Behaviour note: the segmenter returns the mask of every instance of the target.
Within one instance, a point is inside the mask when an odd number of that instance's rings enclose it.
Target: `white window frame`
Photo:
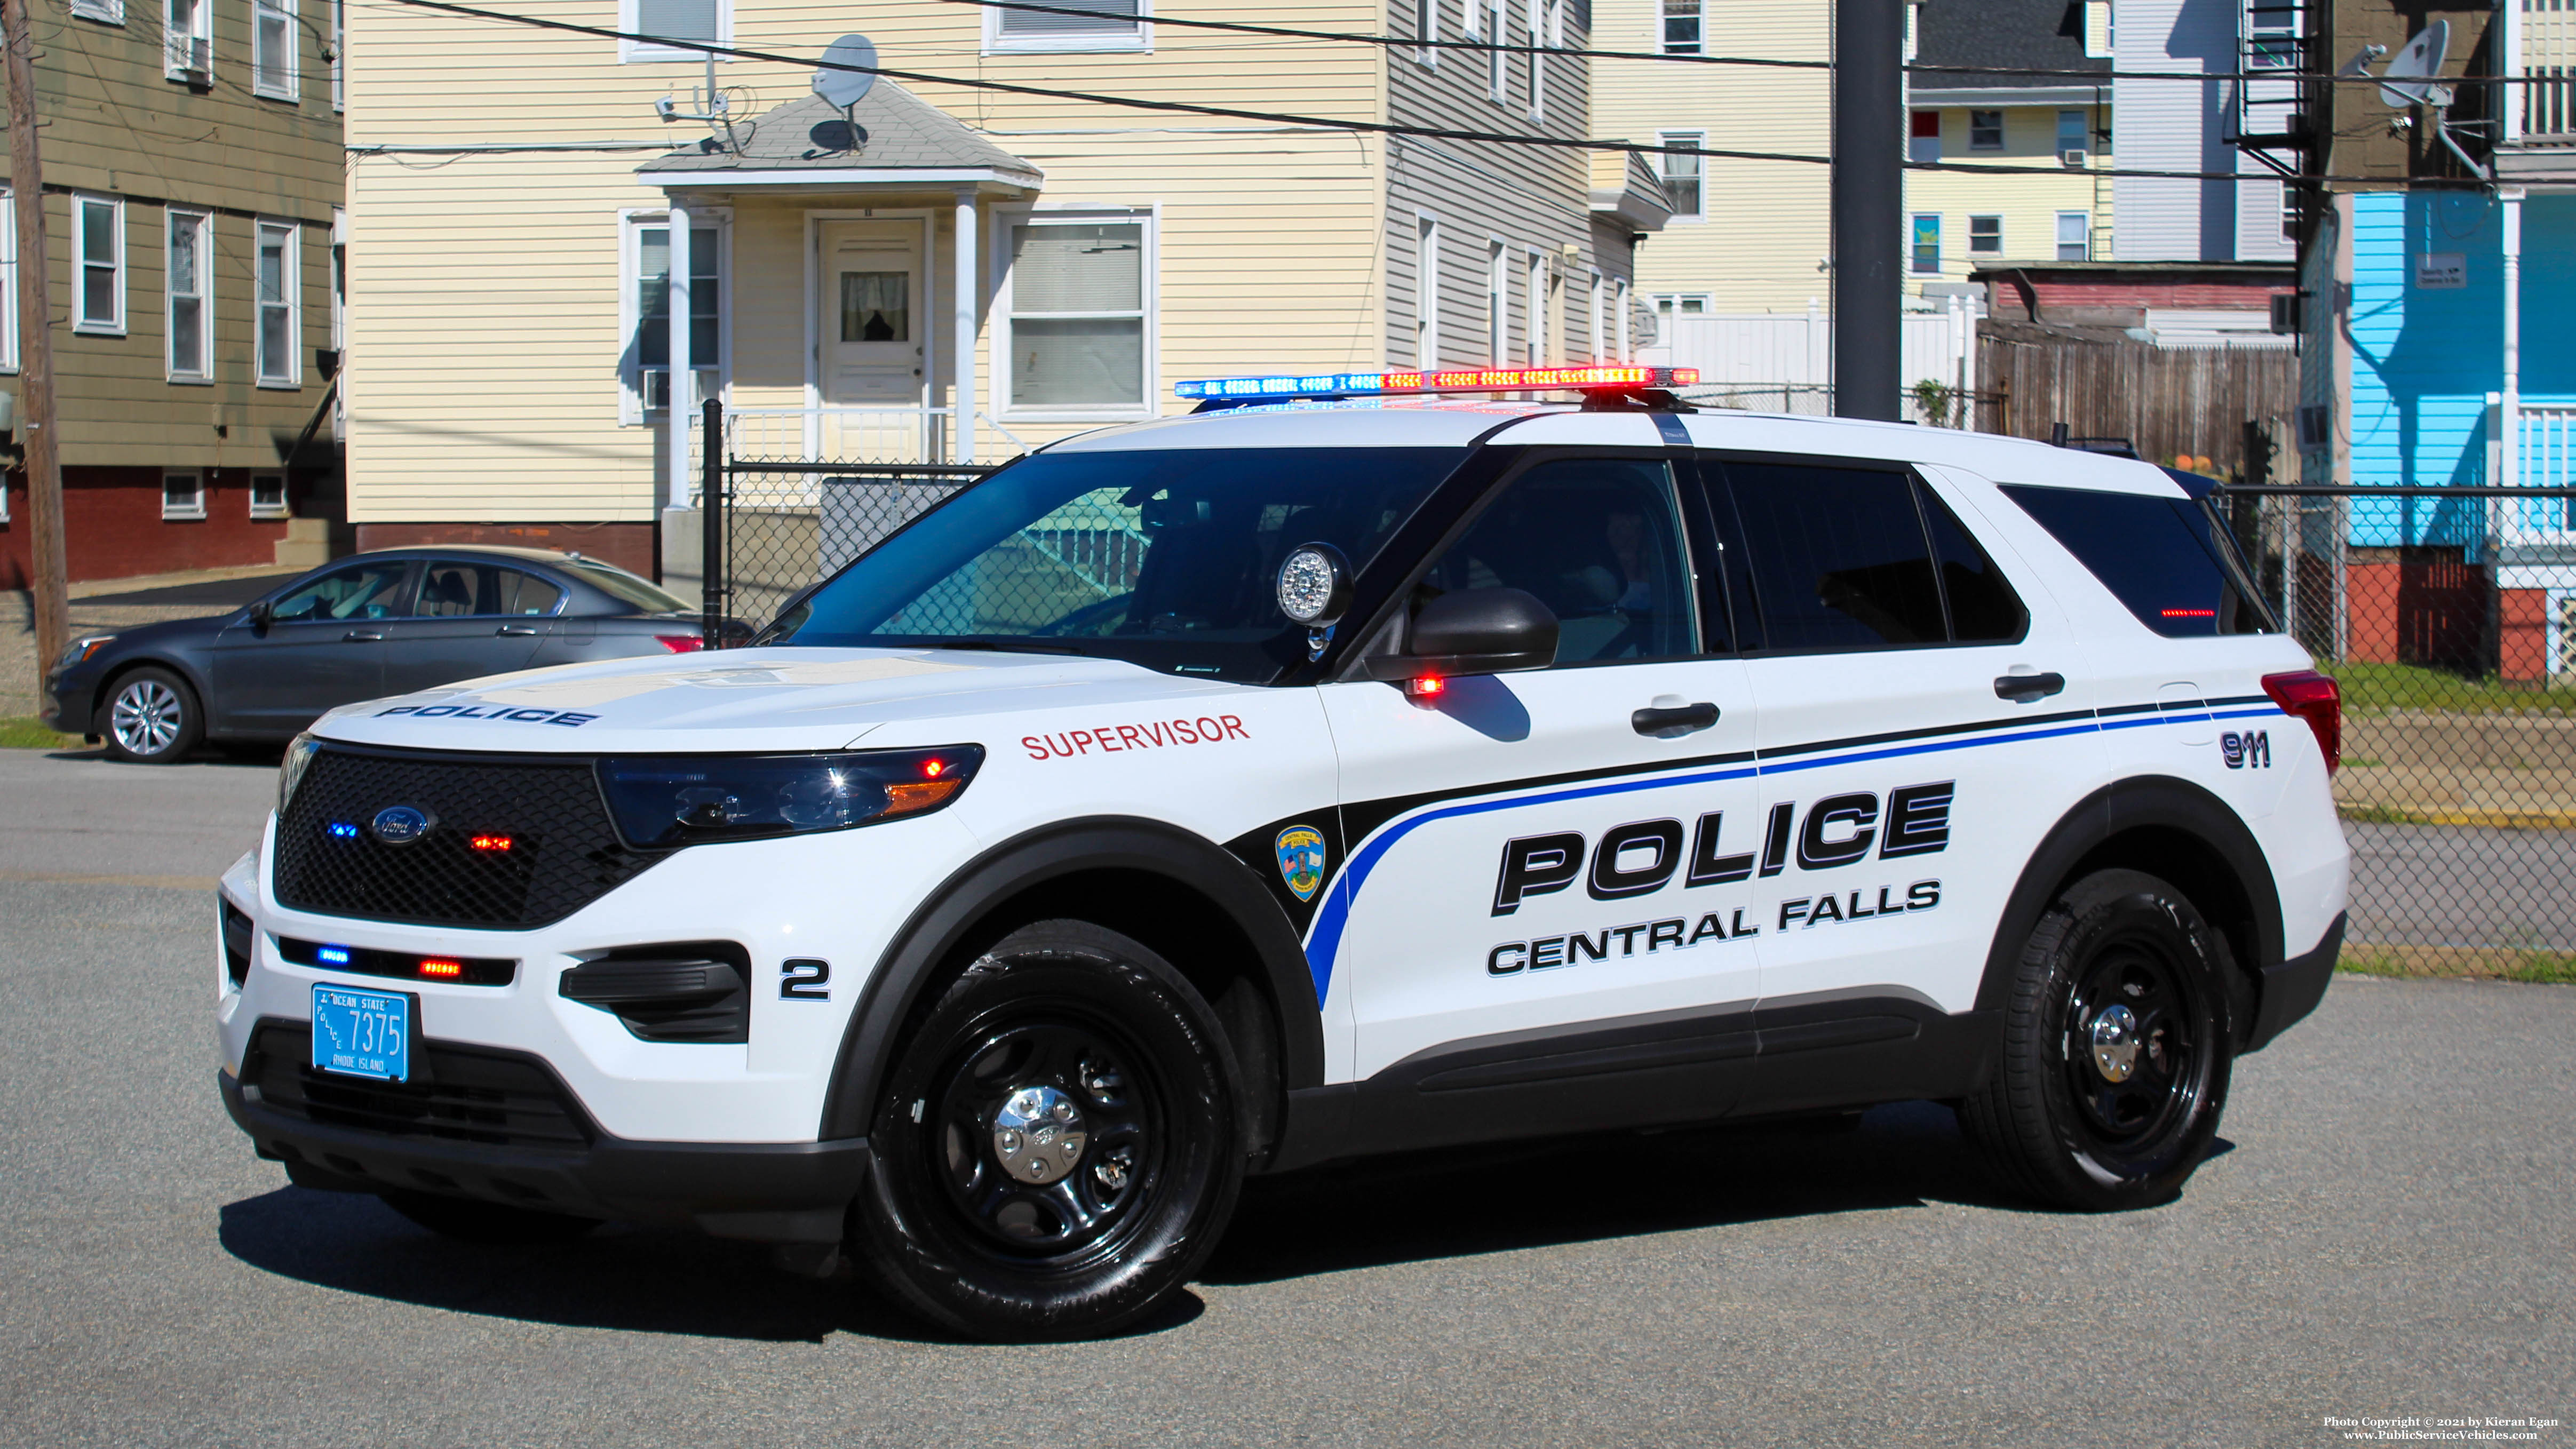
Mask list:
[[[255,385],[264,389],[294,390],[303,387],[303,333],[302,328],[301,225],[289,219],[261,217],[254,221],[252,255],[253,368]],[[285,297],[277,304],[260,295],[259,260],[273,232],[282,236],[281,285]],[[261,353],[267,333],[266,322],[270,307],[283,305],[287,318],[287,338],[283,372],[272,373]]]
[[[2092,149],[2092,126],[2089,114],[2084,108],[2056,108],[2055,119],[2057,148],[2061,155],[2068,150],[2080,150],[2089,154]],[[2064,143],[2067,138],[2067,121],[2071,117],[2077,121],[2076,136],[2081,144],[2068,148]]]
[[[1940,213],[1909,213],[1905,217],[1904,275],[1913,276],[1940,276],[1949,260],[1946,244],[1946,229]],[[1933,265],[1927,268],[1919,265],[1916,243],[1917,229],[1916,223],[1929,218],[1933,223]]]
[[[1508,68],[1506,53],[1500,49],[1487,51],[1488,61],[1487,91],[1490,100],[1499,103],[1506,101]],[[1487,27],[1490,33],[1485,37],[1494,46],[1508,45],[1508,10],[1506,0],[1483,0],[1487,7]]]
[[[1412,58],[1421,66],[1437,68],[1439,53],[1435,43],[1439,40],[1440,0],[1414,0],[1414,14],[1416,39],[1425,43],[1416,47]],[[1472,11],[1473,0],[1467,0]]]
[[[1587,336],[1588,360],[1596,366],[1610,359],[1606,348],[1607,294],[1605,277],[1598,270],[1589,272],[1588,305],[1589,312]]]
[[[1136,0],[1137,12],[1128,30],[1105,26],[1096,32],[1009,36],[1003,33],[1003,22],[1006,12],[996,6],[983,6],[982,51],[987,54],[1145,52],[1153,50],[1151,21],[1153,12],[1151,0]],[[717,0],[721,4],[730,7],[731,0]]]
[[[1546,113],[1545,57],[1540,50],[1545,23],[1543,0],[1525,0],[1524,21],[1528,31],[1529,49],[1524,57],[1527,114],[1534,120],[1543,120]]]
[[[619,57],[620,63],[704,63],[707,52],[644,40],[620,39]],[[717,10],[717,34],[714,44],[730,47],[734,42],[734,0],[714,0]],[[619,0],[618,29],[628,35],[641,33],[640,0]]]
[[[1907,160],[1919,164],[1935,164],[1942,159],[1944,140],[1942,133],[1945,127],[1942,111],[1932,107],[1913,107],[1908,110]],[[1934,135],[1920,136],[1913,133],[1917,119],[1925,115],[1932,116],[1934,125]]]
[[[1968,216],[1967,243],[1967,252],[1970,257],[2000,257],[2006,254],[2003,236],[2003,215],[1993,213],[1975,213]],[[1993,222],[1994,245],[1991,249],[1978,247],[1978,226],[1979,222]]]
[[[1625,277],[1613,281],[1613,310],[1618,348],[1617,360],[1623,362],[1631,360],[1634,355],[1633,330],[1633,308],[1630,283]]]
[[[1108,420],[1155,417],[1160,413],[1159,288],[1160,205],[1117,207],[1073,203],[996,209],[989,261],[991,275],[997,282],[991,316],[993,369],[992,390],[1001,419],[1032,422]],[[1013,234],[1023,226],[1048,224],[1135,223],[1142,228],[1143,246],[1139,317],[1141,321],[1140,395],[1136,402],[1081,406],[1053,404],[1021,406],[1011,396],[1010,354],[1015,284],[1011,263]],[[1103,311],[1059,315],[1093,317],[1122,316],[1123,312]]]
[[[252,0],[252,89],[257,96],[294,103],[300,99],[300,35],[295,0]],[[263,23],[272,14],[282,21],[284,47],[281,66],[278,57],[265,55],[262,41]]]
[[[2091,260],[2092,215],[2085,211],[2058,211],[2055,217],[2056,236],[2053,243],[2052,256],[2058,260]],[[2065,258],[2061,251],[2068,243],[2064,237],[2069,220],[2077,221],[2081,229],[2081,243],[2085,254],[2078,258]]]
[[[1670,55],[1700,55],[1706,52],[1706,11],[1708,0],[1660,0],[1657,12],[1658,29],[1655,37],[1658,53]],[[1677,44],[1671,37],[1671,24],[1676,18],[1672,8],[1678,3],[1690,6],[1689,18],[1700,30],[1690,42]]]
[[[1487,298],[1487,367],[1500,369],[1509,365],[1510,330],[1508,313],[1509,299],[1509,283],[1506,271],[1508,249],[1501,239],[1488,237]]]
[[[71,258],[73,270],[74,333],[123,337],[127,330],[126,296],[128,275],[126,251],[124,198],[117,196],[75,191],[72,199]],[[89,261],[85,250],[87,210],[94,206],[104,206],[110,211],[113,258],[111,263],[113,316],[103,319],[87,315]]]
[[[1413,364],[1416,369],[1428,371],[1439,367],[1440,336],[1441,230],[1437,216],[1417,210],[1415,262],[1415,330]]]
[[[1695,166],[1699,190],[1698,207],[1690,211],[1675,210],[1667,223],[1698,224],[1706,221],[1708,167],[1705,157],[1676,155],[1660,152],[1655,155],[1655,168],[1659,181],[1669,181],[1674,178],[1669,169],[1674,163],[1685,162]],[[1656,133],[1658,146],[1680,145],[1706,150],[1707,132],[1703,130],[1679,131],[1660,131]]]
[[[207,481],[204,469],[175,467],[162,469],[163,488],[160,517],[165,521],[200,521],[207,517]],[[170,484],[181,479],[191,480],[195,487],[190,501],[174,504],[171,497]]]
[[[213,264],[214,218],[211,213],[191,208],[171,207],[165,209],[164,244],[164,312],[165,372],[168,382],[209,386],[213,381],[215,305]],[[183,217],[197,222],[195,268],[199,287],[193,298],[198,308],[199,350],[193,366],[184,366],[175,353],[176,315],[183,296],[175,290],[173,270],[167,265],[177,224]]]
[[[1713,294],[1691,293],[1649,293],[1649,301],[1658,316],[1672,316],[1711,315],[1714,305]],[[1697,310],[1686,310],[1684,303],[1698,303]],[[1671,339],[1658,339],[1667,343]]]
[[[668,226],[669,212],[660,208],[628,208],[619,213],[619,422],[621,426],[663,425],[665,409],[644,407],[644,369],[633,346],[640,325],[641,233],[647,229]],[[689,207],[693,236],[712,227],[717,236],[717,262],[719,358],[715,367],[700,366],[693,355],[691,371],[699,377],[701,395],[728,399],[733,345],[732,213],[729,208]],[[715,374],[710,387],[707,373]]]
[[[164,57],[165,79],[187,83],[193,76],[203,78],[197,83],[212,84],[212,12],[215,0],[191,0],[191,12],[184,27],[171,23],[169,0],[164,0]],[[195,46],[199,41],[205,45],[204,66],[190,66]]]
[[[288,478],[284,472],[251,474],[249,479],[248,516],[255,520],[283,519],[289,517]],[[264,504],[261,499],[263,483],[273,483],[277,500],[272,504]]]
[[[122,26],[125,22],[123,0],[69,0],[69,12],[76,17],[113,25]]]
[[[20,337],[18,306],[18,255],[14,192],[9,186],[0,183],[0,374],[16,374],[20,369]],[[0,494],[0,521],[5,521],[5,496]]]
[[[1972,153],[2000,153],[2008,149],[2008,112],[1999,108],[1972,108],[1967,111],[1968,150]],[[1978,139],[1980,115],[1994,117],[1993,136],[1993,144],[1981,144]]]
[[[329,59],[331,86],[331,103],[335,112],[345,112],[346,51],[345,0],[326,0],[330,8],[331,20],[330,34],[331,52]]]
[[[1550,272],[1547,254],[1532,247],[1525,251],[1524,272],[1524,294],[1525,322],[1521,352],[1524,366],[1536,368],[1548,365],[1548,284]]]

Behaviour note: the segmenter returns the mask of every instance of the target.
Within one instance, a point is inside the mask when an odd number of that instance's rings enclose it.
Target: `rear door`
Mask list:
[[[385,647],[385,693],[403,694],[460,680],[528,668],[536,657],[553,615],[563,605],[565,590],[541,576],[487,559],[444,558],[429,560],[424,567],[412,616],[387,625]]]
[[[2048,596],[2008,575],[1934,486],[1902,465],[1874,461],[1709,457],[1701,465],[1711,504],[1745,562],[1763,632],[1745,667],[1759,713],[1761,843],[1755,881],[1763,937],[1762,1068],[1755,1088],[1767,1106],[1909,1094],[1921,1084],[1873,1077],[1949,1061],[1950,1014],[1971,1008],[2003,903],[2036,843],[2098,776],[2100,746],[2087,701],[2066,682],[2080,673],[2067,626]]]
[[[407,612],[415,563],[408,557],[354,563],[307,580],[272,603],[270,621],[262,628],[239,622],[222,631],[213,648],[214,701],[209,714],[218,732],[240,735],[292,735],[328,709],[385,694],[383,649],[388,627]]]
[[[1423,590],[1522,587],[1556,611],[1563,631],[1554,668],[1449,681],[1435,701],[1417,702],[1394,684],[1346,681],[1321,687],[1341,762],[1348,861],[1319,915],[1310,950],[1320,981],[1345,996],[1354,1021],[1358,1074],[1384,1086],[1361,1129],[1390,1143],[1554,1130],[1633,1115],[1620,1092],[1642,1079],[1622,1069],[1650,1064],[1681,1069],[1688,1081],[1665,1098],[1666,1115],[1720,1115],[1751,1057],[1749,1008],[1759,980],[1748,912],[1753,726],[1743,665],[1697,615],[1694,572],[1714,564],[1690,545],[1678,478],[1668,457],[1592,455],[1535,462],[1505,482],[1423,580]]]

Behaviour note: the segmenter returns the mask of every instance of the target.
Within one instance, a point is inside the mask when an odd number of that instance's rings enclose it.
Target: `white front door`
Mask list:
[[[916,220],[827,222],[820,229],[821,284],[818,288],[821,399],[827,407],[913,407],[924,403],[926,293],[921,223]]]

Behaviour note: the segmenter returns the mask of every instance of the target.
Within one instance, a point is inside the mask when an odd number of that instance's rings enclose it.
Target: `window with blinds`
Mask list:
[[[621,29],[644,38],[621,42],[622,58],[629,61],[703,60],[705,52],[657,42],[679,42],[720,45],[730,43],[730,0],[620,0]]]
[[[1050,10],[991,8],[988,39],[995,48],[1024,49],[1091,48],[1102,45],[1127,46],[1142,43],[1143,0],[1050,0]]]
[[[1133,411],[1147,406],[1146,221],[1057,220],[1033,218],[1010,225],[1008,406],[1018,410]]]

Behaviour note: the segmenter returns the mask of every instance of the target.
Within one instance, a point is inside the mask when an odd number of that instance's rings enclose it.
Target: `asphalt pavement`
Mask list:
[[[2238,1068],[2223,1150],[2171,1206],[2101,1218],[2044,1213],[1993,1195],[1965,1160],[1948,1112],[1922,1103],[1881,1108],[1847,1135],[1696,1131],[1514,1145],[1252,1183],[1229,1238],[1178,1311],[1114,1342],[996,1349],[930,1334],[853,1286],[777,1274],[757,1247],[616,1226],[566,1248],[496,1251],[437,1240],[367,1199],[305,1192],[253,1157],[217,1105],[209,1017],[217,968],[206,882],[255,832],[274,772],[219,763],[150,770],[0,751],[0,1318],[0,1445],[231,1445],[2320,1445],[2347,1441],[2329,1420],[2476,1415],[2561,1420],[2520,1443],[2576,1444],[2576,1167],[2564,1143],[2576,1106],[2576,988],[2339,978],[2316,1017]]]

